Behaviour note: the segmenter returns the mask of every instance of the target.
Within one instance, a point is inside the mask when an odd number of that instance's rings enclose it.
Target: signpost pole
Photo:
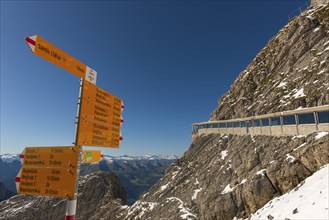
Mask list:
[[[121,99],[103,90],[96,86],[97,72],[83,63],[68,54],[37,35],[33,35],[25,39],[33,53],[46,60],[64,69],[80,78],[80,86],[76,122],[75,140],[74,147],[70,147],[70,158],[73,152],[75,157],[64,166],[60,166],[61,160],[49,160],[49,166],[55,164],[57,170],[65,169],[65,171],[58,171],[55,175],[71,173],[68,178],[67,175],[57,176],[50,176],[56,178],[51,180],[57,181],[62,183],[66,181],[71,179],[70,186],[71,191],[61,188],[50,188],[50,183],[47,182],[45,191],[41,193],[40,187],[26,193],[26,188],[19,193],[25,194],[40,195],[48,195],[61,198],[67,198],[66,215],[64,220],[75,220],[77,202],[79,173],[82,160],[82,146],[96,146],[118,148],[122,139],[120,129],[122,121],[121,111],[124,107]],[[45,175],[49,168],[40,167],[35,165],[32,171],[36,173],[42,169],[40,176],[42,180],[50,177]],[[21,170],[16,178],[17,185],[21,188],[20,185],[21,180],[20,176]],[[84,99],[83,95],[88,96],[87,104],[81,104]],[[23,177],[22,180],[31,183],[27,177]],[[32,159],[25,163],[36,163]],[[52,159],[53,154],[45,154]],[[75,183],[72,178],[76,174]],[[81,114],[84,118],[80,121]],[[76,188],[73,190],[74,183]],[[54,147],[55,150],[59,148]],[[96,98],[97,96],[101,99]]]
[[[80,168],[82,157],[82,146],[78,146],[79,148],[79,153],[77,165],[76,181],[76,185],[75,189],[74,198],[70,198],[67,200],[66,213],[65,220],[75,220],[76,210],[77,204],[78,186],[78,182],[79,178]],[[80,88],[78,102],[77,114],[76,121],[75,140],[75,141],[74,145],[77,146],[78,138],[78,131],[80,122],[80,118],[82,97],[82,91],[83,81],[84,81],[81,77],[80,82]]]

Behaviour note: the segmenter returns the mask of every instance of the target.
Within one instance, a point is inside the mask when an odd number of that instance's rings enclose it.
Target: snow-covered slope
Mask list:
[[[325,220],[329,219],[329,190],[328,192],[329,184],[329,164],[328,164],[301,183],[294,189],[287,193],[279,197],[277,197],[268,202],[267,204],[253,214],[250,219],[267,219],[271,216],[275,219],[288,219],[292,220],[294,219],[298,220],[303,219]]]

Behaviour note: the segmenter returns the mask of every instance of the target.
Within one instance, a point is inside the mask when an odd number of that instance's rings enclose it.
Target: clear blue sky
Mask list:
[[[181,154],[187,150],[191,142],[191,126],[192,122],[207,121],[217,105],[218,98],[224,94],[237,76],[251,61],[259,51],[288,21],[289,14],[307,1],[303,0],[212,1],[1,1],[1,153],[19,153],[27,146],[50,146],[71,145],[74,139],[76,110],[79,87],[79,78],[33,54],[25,42],[24,37],[37,34],[86,64],[98,72],[97,82],[98,86],[122,98],[126,107],[123,113],[125,122],[122,128],[123,141],[120,149],[97,148],[110,155]]]

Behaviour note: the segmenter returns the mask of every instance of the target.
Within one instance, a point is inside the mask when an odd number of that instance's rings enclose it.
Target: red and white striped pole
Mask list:
[[[79,153],[77,165],[76,182],[74,197],[75,198],[69,198],[67,201],[66,211],[65,220],[75,220],[77,203],[78,188],[78,184],[79,178],[80,168],[82,157],[82,148],[83,147],[79,146]],[[76,140],[77,142],[77,137]]]
[[[76,184],[74,198],[71,198],[67,200],[66,213],[65,220],[75,220],[77,203],[78,186],[78,182],[79,178],[80,168],[82,157],[82,148],[83,147],[79,146],[79,153],[77,165]],[[74,144],[77,145],[78,141],[78,137],[79,121],[81,110],[81,101],[82,93],[83,79],[80,79],[80,88],[78,101],[78,105],[76,121],[75,142]]]
[[[76,211],[77,199],[78,198],[74,198],[76,199],[70,200],[67,201],[66,212],[65,220],[75,220]]]
[[[77,167],[78,165],[77,169],[76,184],[74,198],[72,199],[68,199],[67,202],[66,211],[65,220],[75,220],[76,213],[77,201],[78,187],[78,183],[80,170],[81,158],[82,148],[83,147],[79,146],[79,153]]]

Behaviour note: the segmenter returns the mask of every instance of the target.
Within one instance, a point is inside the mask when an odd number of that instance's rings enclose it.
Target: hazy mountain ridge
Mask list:
[[[119,175],[121,183],[127,191],[128,195],[128,205],[133,203],[154,184],[162,177],[164,176],[166,170],[178,157],[174,155],[131,156],[123,155],[125,156],[105,156],[99,163],[87,164],[83,164],[81,168],[80,174],[83,175],[93,172],[98,171],[110,171],[115,173]]]
[[[8,163],[12,163],[12,162],[17,160],[18,161],[20,160],[19,155],[20,154],[2,154],[4,155],[0,155],[0,160],[3,162]]]
[[[110,171],[119,175],[120,181],[126,189],[128,193],[128,204],[131,204],[137,200],[141,194],[146,192],[150,187],[164,175],[166,170],[178,156],[174,155],[156,155],[134,156],[123,155],[119,156],[109,156],[105,155],[102,160],[98,163],[86,164],[82,164],[80,174],[83,176],[93,172],[102,171]],[[0,182],[1,186],[0,201],[7,199],[16,194],[16,188],[14,180],[21,166],[21,162],[18,154],[7,154],[3,155],[0,155],[0,166],[1,164]]]
[[[0,193],[0,201],[4,200],[16,194],[16,187],[15,182],[14,180],[21,166],[21,161],[20,163],[19,155],[7,154],[3,154],[5,155],[0,155],[0,184],[1,188]]]
[[[107,160],[123,160],[127,161],[132,160],[175,160],[179,158],[177,155],[172,154],[170,155],[152,155],[134,156],[125,155],[117,156],[110,156],[106,155],[103,157]]]
[[[122,161],[135,160],[175,160],[180,157],[179,156],[173,154],[169,155],[150,155],[134,156],[124,155],[114,156],[104,155],[104,159],[109,160],[118,160]],[[19,154],[2,154],[4,155],[0,155],[0,160],[3,162],[7,163],[11,163],[14,161],[20,161]]]

